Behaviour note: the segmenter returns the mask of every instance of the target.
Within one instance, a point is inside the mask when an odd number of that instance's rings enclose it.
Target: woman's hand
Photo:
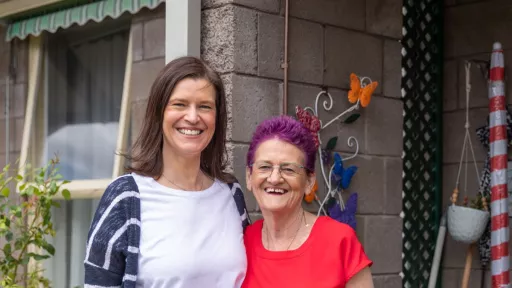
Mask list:
[[[374,286],[370,268],[368,266],[353,276],[348,282],[346,286],[346,288],[373,288]]]

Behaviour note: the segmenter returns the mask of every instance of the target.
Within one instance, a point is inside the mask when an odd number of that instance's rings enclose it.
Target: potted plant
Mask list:
[[[488,203],[489,199],[479,193],[475,198],[468,202],[468,197],[466,196],[463,202],[463,205],[457,205],[459,191],[457,188],[453,191],[451,199],[452,203],[448,208],[448,229],[454,240],[468,244],[473,244],[480,238],[484,231],[489,220],[490,214],[488,210]]]

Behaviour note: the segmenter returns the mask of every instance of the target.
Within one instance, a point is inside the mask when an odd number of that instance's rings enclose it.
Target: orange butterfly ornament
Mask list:
[[[313,186],[310,192],[304,196],[304,200],[308,203],[312,203],[316,198],[316,193],[318,190],[318,184],[316,180],[316,178]]]
[[[357,75],[351,72],[350,77],[350,86],[351,90],[348,93],[348,98],[350,103],[355,103],[359,100],[362,107],[367,107],[370,102],[373,93],[378,86],[378,82],[372,82],[362,87],[361,81]]]

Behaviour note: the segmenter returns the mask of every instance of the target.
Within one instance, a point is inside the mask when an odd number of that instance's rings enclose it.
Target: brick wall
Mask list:
[[[361,155],[350,162],[359,166],[359,170],[351,186],[351,190],[360,194],[358,225],[358,235],[370,257],[375,261],[372,271],[375,276],[376,287],[401,287],[402,219],[398,216],[402,206],[401,194],[402,152],[402,102],[400,98],[401,57],[399,40],[401,36],[401,0],[376,1],[322,0],[290,0],[289,71],[289,114],[293,113],[296,104],[313,106],[316,94],[325,88],[331,93],[335,101],[333,111],[320,113],[322,119],[329,120],[348,107],[347,95],[349,74],[353,72],[370,77],[380,83],[370,106],[361,111],[361,119],[349,126],[333,125],[326,130],[324,140],[336,135],[340,137],[337,151],[346,152],[352,151],[346,144],[348,136],[353,135],[359,139]],[[230,117],[229,149],[233,172],[245,187],[245,156],[252,131],[260,121],[280,113],[283,72],[280,66],[283,59],[284,1],[274,0],[203,0],[202,33],[202,56],[221,72],[227,86]],[[258,216],[255,200],[251,193],[246,193],[246,200],[254,218]],[[315,210],[318,206],[310,205],[308,209]]]
[[[466,105],[465,76],[464,59],[477,59],[489,61],[493,42],[498,40],[503,44],[506,70],[506,75],[510,75],[512,64],[512,39],[509,28],[512,23],[512,2],[505,0],[445,0],[445,34],[444,89],[443,140],[444,144],[443,155],[443,203],[445,208],[449,202],[449,198],[454,188],[457,172],[459,159],[464,136],[465,109]],[[487,84],[478,68],[472,65],[471,79],[472,89],[469,102],[472,139],[480,172],[483,168],[486,151],[477,139],[475,133],[475,129],[485,125],[489,113]],[[460,285],[463,271],[467,246],[456,242],[448,234],[444,249],[443,274],[443,287],[456,287]],[[479,287],[483,274],[486,279],[486,287],[490,287],[490,272],[482,273],[478,253],[475,248],[470,283],[470,287]],[[474,169],[471,165],[468,174],[468,195],[474,198],[479,188]],[[512,103],[512,83],[506,83],[506,94],[508,98],[508,104]]]

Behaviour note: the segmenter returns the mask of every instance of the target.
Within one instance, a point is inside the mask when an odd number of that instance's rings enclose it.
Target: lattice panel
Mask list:
[[[443,0],[404,0],[403,9],[402,72],[402,95],[404,103],[404,122],[403,133],[404,141],[403,164],[403,276],[403,288],[416,288],[427,287],[435,246],[439,221],[441,212],[441,159],[442,145],[441,139],[442,95],[442,18]]]

